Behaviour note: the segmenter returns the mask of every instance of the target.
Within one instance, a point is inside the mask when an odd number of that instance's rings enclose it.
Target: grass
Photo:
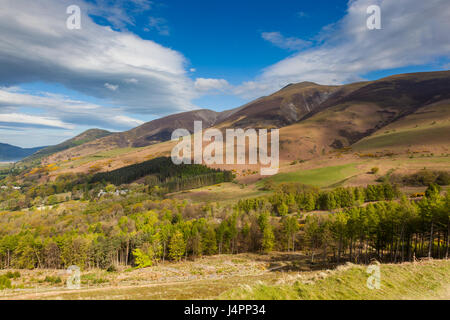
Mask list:
[[[400,131],[390,132],[378,135],[371,136],[363,139],[352,146],[356,150],[362,150],[360,151],[386,148],[393,149],[391,148],[413,146],[419,144],[428,145],[430,141],[434,144],[441,143],[445,145],[448,141],[448,137],[449,125],[445,123],[439,125],[415,128],[405,129]]]
[[[90,162],[98,160],[107,159],[113,158],[130,152],[138,150],[140,148],[116,148],[118,149],[114,149],[106,151],[100,152],[86,156],[83,157],[79,159],[66,162],[62,164],[61,165],[62,168],[66,168],[72,166],[77,167]]]
[[[410,263],[381,265],[381,288],[377,290],[368,290],[366,283],[369,276],[366,272],[366,266],[352,264],[341,266],[334,270],[326,270],[324,266],[309,264],[309,256],[303,253],[274,252],[268,255],[248,254],[208,256],[175,263],[161,263],[145,269],[120,269],[116,272],[107,272],[103,270],[92,270],[82,271],[81,280],[81,290],[70,290],[66,288],[65,283],[68,276],[66,270],[20,270],[20,278],[11,278],[11,287],[0,293],[0,299],[68,299],[136,299],[151,300],[166,299],[170,300],[221,299],[412,299],[449,299],[450,290],[450,261],[438,260],[421,262],[414,265]],[[0,273],[0,277],[6,278],[5,273]]]
[[[233,183],[222,183],[217,185],[208,186],[196,189],[174,193],[169,196],[172,198],[182,199],[184,200],[188,199],[197,202],[219,202],[227,203],[235,201],[239,199],[251,198],[261,196],[267,193],[253,186],[248,186],[240,185]]]
[[[367,284],[368,274],[365,266],[353,265],[349,267],[341,267],[334,271],[318,274],[323,278],[313,281],[304,281],[300,278],[291,284],[270,285],[262,283],[251,286],[243,286],[231,290],[221,295],[220,299],[233,299],[282,300],[286,299],[295,300],[371,300],[408,299],[450,299],[450,261],[443,261],[429,261],[416,264],[409,263],[380,265],[381,284],[379,289],[368,289]]]
[[[304,184],[317,186],[320,187],[325,187],[333,185],[350,177],[358,173],[360,171],[357,168],[357,163],[349,163],[351,164],[340,165],[314,169],[283,173],[280,173],[269,178],[276,183],[295,182],[299,182]]]

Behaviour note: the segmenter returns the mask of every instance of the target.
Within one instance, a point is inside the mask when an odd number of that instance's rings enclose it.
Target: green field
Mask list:
[[[358,163],[352,163],[348,164],[307,170],[302,170],[293,172],[281,173],[268,178],[276,183],[297,182],[304,183],[302,184],[312,185],[320,187],[327,187],[338,183],[358,173],[357,167]]]
[[[407,147],[419,144],[427,145],[431,140],[434,144],[441,143],[445,145],[448,141],[450,126],[446,123],[442,124],[438,124],[433,126],[405,129],[407,130],[395,131],[395,130],[381,134],[368,137],[361,140],[352,146],[353,149],[362,151],[374,149],[384,149],[382,148],[392,149],[398,147]]]

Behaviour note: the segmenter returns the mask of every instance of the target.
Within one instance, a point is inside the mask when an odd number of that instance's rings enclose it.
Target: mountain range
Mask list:
[[[17,146],[15,146],[8,144],[0,143],[0,161],[11,162],[17,161],[29,156],[40,150],[45,147],[26,148],[22,148]]]
[[[93,129],[59,145],[43,149],[27,159],[42,159],[46,163],[69,161],[73,158],[86,157],[113,150],[124,150],[113,154],[123,156],[127,154],[148,149],[148,157],[156,151],[167,154],[169,147],[164,147],[176,128],[185,128],[192,132],[194,120],[202,120],[203,128],[214,127],[221,129],[230,128],[280,128],[281,160],[306,159],[320,156],[334,150],[351,147],[362,152],[378,152],[390,149],[400,152],[408,152],[425,148],[438,152],[448,152],[450,143],[450,71],[431,72],[396,75],[374,81],[359,82],[340,86],[329,86],[306,82],[289,85],[271,95],[258,99],[238,108],[221,112],[209,110],[198,110],[172,115],[151,121],[125,132],[111,133],[103,130]],[[134,161],[132,156],[117,167]],[[143,160],[137,156],[136,161]]]

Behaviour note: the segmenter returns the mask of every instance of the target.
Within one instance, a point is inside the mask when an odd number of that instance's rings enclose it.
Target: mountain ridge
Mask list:
[[[142,148],[170,140],[172,131],[181,127],[193,132],[193,122],[197,120],[203,121],[203,128],[215,127],[223,130],[227,128],[280,128],[280,143],[285,155],[291,153],[288,158],[308,158],[322,153],[352,145],[387,126],[408,116],[429,105],[450,99],[450,71],[401,74],[370,81],[364,81],[338,86],[330,86],[307,82],[291,84],[270,95],[256,99],[240,107],[220,112],[204,109],[175,114],[151,121],[125,132],[116,133],[58,153],[50,156],[47,162],[55,162],[117,148]]]
[[[26,157],[31,155],[45,147],[23,148],[9,144],[4,143],[0,143],[0,161],[17,161],[21,160]]]

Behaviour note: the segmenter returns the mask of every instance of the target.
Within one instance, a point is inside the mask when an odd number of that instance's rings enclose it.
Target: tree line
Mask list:
[[[247,213],[252,210],[263,210],[267,207],[271,208],[272,212],[279,216],[284,216],[290,213],[300,211],[307,212],[317,210],[331,211],[337,209],[361,205],[366,202],[378,201],[398,199],[401,193],[397,186],[387,183],[376,185],[369,185],[365,187],[341,187],[326,191],[321,191],[320,189],[296,183],[288,183],[277,186],[273,186],[269,188],[274,191],[273,195],[256,198],[240,200],[237,207]]]
[[[288,212],[280,215],[278,199],[288,199],[293,195],[315,192],[303,186],[294,184],[283,186],[265,200],[258,198],[232,205],[207,204],[203,205],[182,201],[156,198],[137,185],[128,195],[111,195],[88,201],[71,201],[51,209],[12,212],[0,214],[0,268],[66,268],[71,265],[77,265],[82,268],[100,268],[114,270],[118,265],[144,267],[166,260],[178,261],[192,257],[226,253],[286,251],[302,250],[310,254],[311,262],[340,263],[344,261],[369,262],[371,258],[392,262],[408,261],[421,257],[448,258],[450,219],[450,196],[441,194],[439,185],[430,185],[421,201],[413,201],[401,196],[399,200],[382,200],[377,202],[361,203],[350,207],[351,201],[339,200],[340,205],[347,203],[346,207],[329,212],[294,212],[299,200],[294,196],[295,206],[287,200]],[[323,194],[343,195],[343,199],[364,191],[364,197],[357,198],[371,201],[374,190],[381,194],[381,190],[391,190],[385,186],[371,187],[365,188],[337,188]],[[243,205],[265,201],[263,205]]]

